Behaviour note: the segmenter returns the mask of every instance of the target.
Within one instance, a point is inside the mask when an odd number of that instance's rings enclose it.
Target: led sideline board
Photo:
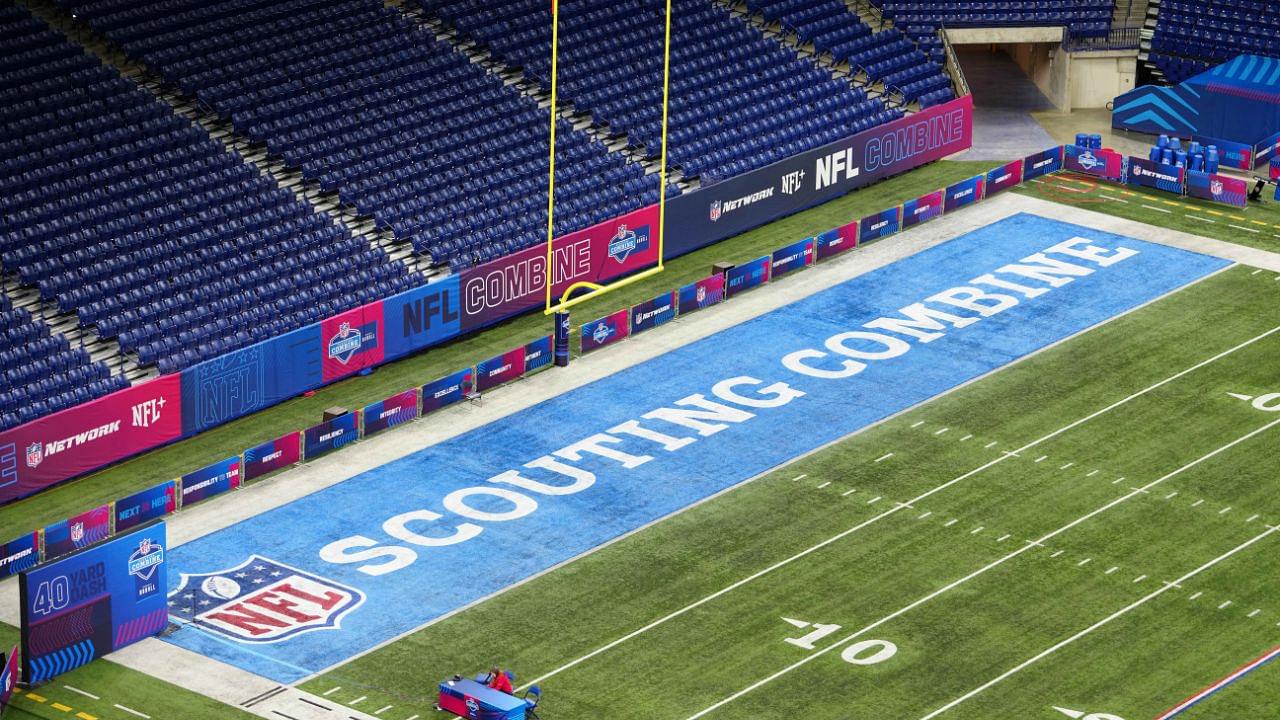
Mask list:
[[[21,660],[23,681],[32,685],[42,683],[109,653],[164,630],[168,620],[165,552],[167,548],[166,524],[158,521],[20,574]]]

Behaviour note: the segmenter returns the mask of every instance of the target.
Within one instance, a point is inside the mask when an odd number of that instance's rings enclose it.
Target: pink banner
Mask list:
[[[989,197],[1020,184],[1023,178],[1023,162],[1020,158],[1001,167],[989,171],[987,175],[985,193]]]
[[[371,303],[323,320],[321,326],[322,377],[324,382],[329,382],[382,363],[385,354],[383,312],[382,300]]]
[[[656,264],[658,249],[658,206],[653,205],[557,239],[555,243],[553,296],[557,300],[568,287],[577,282],[602,282]],[[512,314],[544,304],[546,295],[546,246],[536,246],[466,271],[461,280],[462,313],[461,328],[463,332],[488,324]]]
[[[176,374],[162,377],[28,423],[0,434],[0,504],[31,494],[59,482],[178,438],[181,434],[180,377]]]

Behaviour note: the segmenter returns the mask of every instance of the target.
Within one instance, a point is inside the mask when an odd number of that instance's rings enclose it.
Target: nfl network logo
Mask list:
[[[602,322],[597,326],[593,332],[592,337],[596,344],[602,344],[608,340],[614,332],[612,327],[608,324]]]
[[[715,222],[719,220],[722,214],[723,206],[721,200],[713,200],[710,205],[709,217],[712,222]]]
[[[1077,160],[1082,167],[1087,170],[1092,170],[1102,165],[1102,161],[1087,150],[1086,152],[1078,156]]]
[[[607,252],[609,257],[620,263],[625,262],[632,252],[646,250],[649,246],[649,231],[648,226],[644,226],[634,231],[629,229],[626,224],[621,224],[609,242]]]
[[[41,442],[36,442],[27,447],[26,454],[26,463],[29,468],[36,468],[43,462],[43,447]]]
[[[310,632],[340,629],[340,620],[363,603],[366,596],[360,591],[312,573],[297,569],[255,554],[236,567],[205,574],[182,574],[182,582],[169,596],[169,615],[229,639],[243,643],[275,643]]]
[[[362,349],[365,339],[362,329],[352,327],[349,322],[342,322],[337,333],[329,341],[327,350],[329,358],[335,360],[344,365],[348,363],[352,357]]]

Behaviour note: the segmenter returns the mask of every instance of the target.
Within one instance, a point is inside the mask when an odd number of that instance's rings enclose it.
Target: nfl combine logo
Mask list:
[[[1102,162],[1090,152],[1086,152],[1078,156],[1078,161],[1082,168],[1088,170],[1092,170],[1102,165]]]
[[[714,222],[719,220],[722,214],[722,201],[716,200],[710,204],[710,220]]]
[[[169,596],[169,615],[224,637],[243,643],[274,643],[314,631],[339,629],[341,619],[364,602],[366,596],[358,590],[254,554],[243,563],[235,567],[207,574],[182,574],[182,583]]]
[[[364,337],[361,329],[353,328],[349,322],[342,322],[338,331],[328,343],[328,357],[345,365],[363,346]]]
[[[41,442],[36,442],[27,447],[26,453],[26,462],[27,466],[34,469],[42,463],[43,457],[43,450]]]
[[[598,344],[602,344],[607,341],[614,331],[607,323],[601,322],[595,329],[592,335],[594,341]]]
[[[609,257],[620,263],[625,262],[632,252],[647,249],[649,245],[649,233],[648,226],[643,226],[635,231],[628,229],[627,225],[622,224],[618,226],[616,234],[610,239],[607,252]]]

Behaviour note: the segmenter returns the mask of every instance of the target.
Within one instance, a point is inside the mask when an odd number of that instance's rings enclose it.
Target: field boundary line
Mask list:
[[[895,507],[891,508],[798,553],[782,560],[696,601],[532,680],[516,689],[526,689],[630,640],[652,629],[833,543],[901,510],[906,506],[914,505],[1015,455],[1006,453],[986,463]],[[1152,391],[1280,331],[1280,325],[1217,354],[1089,415],[1033,441],[1012,452],[1016,454],[1034,447]],[[1017,363],[1010,363],[970,382],[975,382],[981,378],[1009,367]],[[807,454],[818,452],[850,436],[845,437],[816,449]],[[789,462],[794,462],[808,455],[802,455]],[[925,402],[936,400],[939,395]],[[1041,349],[1047,350],[1056,344]],[[1075,335],[1059,342],[1065,342]],[[965,386],[959,385],[953,391]],[[1115,316],[1104,323],[1119,317]],[[1080,332],[1088,332],[1091,328]]]
[[[1027,541],[1024,546],[965,576],[916,600],[900,609],[868,625],[723,699],[703,710],[690,716],[687,720],[695,720],[832,651],[932,600],[1043,543],[1134,497],[1147,493],[1150,489],[1253,437],[1280,424],[1280,419],[1276,419],[1210,452],[1147,484],[1113,500],[1057,529],[1053,530],[1034,541]],[[1259,537],[1264,537],[1277,530],[1273,527]]]
[[[920,720],[930,720],[999,683],[1017,673],[1128,613],[1218,564],[1280,530],[1280,526],[1274,526],[1170,583],[1165,583],[1158,589],[1070,637],[1065,639],[987,682],[924,716]]]
[[[1194,706],[1210,698],[1222,690],[1280,657],[1280,646],[1276,646],[1266,653],[1242,666],[1220,680],[1193,695],[1159,716],[1156,720],[1167,720],[1182,714]]]

